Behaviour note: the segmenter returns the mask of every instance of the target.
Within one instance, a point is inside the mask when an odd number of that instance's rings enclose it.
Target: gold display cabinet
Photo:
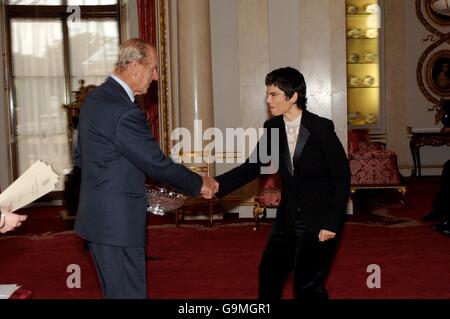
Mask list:
[[[380,81],[381,77],[380,60],[380,41],[381,19],[381,11],[379,1],[375,0],[346,0],[346,27],[347,49],[347,76],[348,110],[348,123],[350,128],[372,128],[379,127],[381,119],[381,101]]]

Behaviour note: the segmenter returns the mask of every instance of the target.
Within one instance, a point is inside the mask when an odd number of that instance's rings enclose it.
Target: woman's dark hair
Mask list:
[[[307,102],[306,93],[306,84],[303,75],[297,70],[293,68],[289,67],[284,68],[276,69],[267,74],[265,81],[265,86],[273,85],[277,87],[284,92],[288,100],[292,97],[296,91],[298,94],[297,105],[300,109],[305,110]]]

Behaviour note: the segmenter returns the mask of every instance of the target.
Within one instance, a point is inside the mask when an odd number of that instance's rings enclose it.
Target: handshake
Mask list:
[[[219,189],[219,184],[213,177],[207,176],[201,176],[202,178],[202,186],[200,192],[200,193],[205,199],[209,199],[213,198],[218,191]]]

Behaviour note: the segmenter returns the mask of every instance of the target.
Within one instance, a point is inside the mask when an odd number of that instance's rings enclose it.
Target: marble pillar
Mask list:
[[[195,152],[199,152],[210,141],[206,141],[199,144],[194,142],[194,131],[196,131],[194,124],[196,120],[201,120],[202,132],[198,132],[202,135],[204,130],[214,126],[212,77],[211,47],[210,24],[210,15],[209,0],[177,0],[178,53],[179,95],[179,108],[180,126],[189,130],[193,138],[192,145],[197,145]],[[197,142],[202,138],[197,136]]]

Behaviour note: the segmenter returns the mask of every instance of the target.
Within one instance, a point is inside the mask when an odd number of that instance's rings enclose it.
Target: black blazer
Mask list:
[[[75,227],[75,231],[85,239],[98,244],[122,246],[144,246],[146,242],[147,199],[145,183],[146,174],[159,182],[165,183],[190,196],[198,196],[202,183],[201,177],[166,157],[153,137],[144,113],[130,99],[126,92],[113,78],[109,77],[104,83],[89,94],[81,108],[78,143],[74,157],[75,165],[81,167],[81,186],[79,204]]]
[[[293,168],[291,162],[283,116],[277,116],[265,122],[264,127],[268,129],[267,134],[269,147],[272,136],[270,129],[278,129],[278,144],[279,154],[269,148],[269,154],[273,156],[279,156],[279,165],[278,172],[282,181],[282,190],[281,199],[277,212],[275,225],[286,232],[291,232],[297,213],[301,214],[310,231],[317,234],[322,229],[337,232],[341,229],[350,192],[350,172],[348,160],[344,150],[334,131],[334,126],[332,121],[318,116],[305,110],[302,114],[301,125],[293,158]],[[251,163],[248,159],[245,163],[216,178],[220,185],[218,196],[221,197],[248,183],[260,175],[260,169],[264,165],[259,159],[257,163]],[[257,150],[262,147],[261,139],[257,146]]]

